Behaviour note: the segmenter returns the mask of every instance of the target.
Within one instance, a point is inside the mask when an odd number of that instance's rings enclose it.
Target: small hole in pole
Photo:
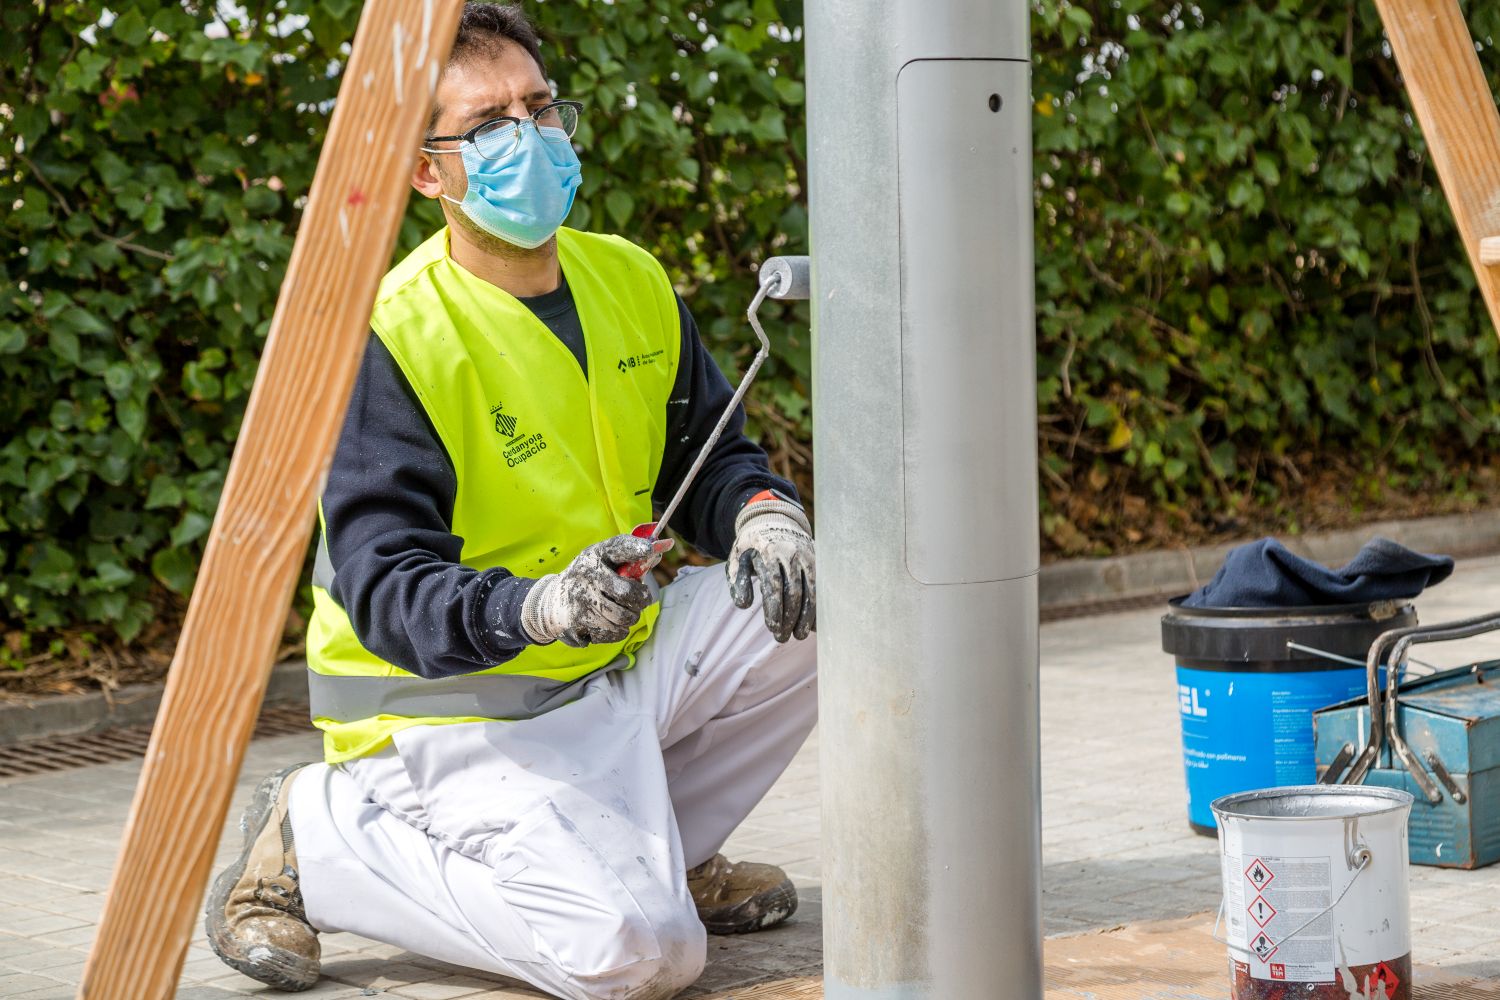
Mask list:
[[[998,112],[1002,106],[1002,99],[998,93],[992,93],[988,99],[988,106],[992,112]]]

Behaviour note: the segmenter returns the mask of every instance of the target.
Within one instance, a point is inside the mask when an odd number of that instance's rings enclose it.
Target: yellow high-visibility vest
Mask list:
[[[448,254],[448,231],[444,228],[385,275],[370,323],[409,381],[455,467],[458,486],[451,531],[463,539],[461,562],[480,571],[500,565],[523,577],[559,572],[586,546],[652,519],[652,497],[665,445],[667,404],[679,364],[681,328],[674,292],[662,267],[649,253],[620,238],[561,229],[557,236],[560,264],[579,312],[588,363],[587,378],[570,350],[518,299],[460,267]],[[320,558],[307,644],[314,723],[325,732],[325,758],[331,764],[377,751],[400,729],[415,725],[530,717],[573,698],[582,679],[606,667],[627,667],[654,625],[659,608],[651,605],[623,643],[573,648],[561,643],[528,647],[507,663],[461,677],[428,680],[381,660],[362,646],[347,615],[329,595],[331,565]]]

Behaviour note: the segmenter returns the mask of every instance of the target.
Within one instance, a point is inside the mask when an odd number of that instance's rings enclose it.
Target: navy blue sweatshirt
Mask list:
[[[510,660],[530,642],[520,624],[522,604],[536,581],[500,567],[479,571],[459,563],[463,540],[451,531],[457,487],[456,469],[409,383],[379,338],[371,334],[321,502],[328,552],[334,576],[328,593],[345,610],[362,645],[380,658],[426,678],[468,673]],[[743,434],[744,410],[739,407],[673,518],[672,529],[711,557],[724,558],[732,544],[734,518],[748,498],[767,488],[795,497],[794,486],[770,472],[766,454]],[[702,343],[695,322],[679,296],[678,301],[682,340],[678,372],[667,406],[668,433],[652,503],[658,515],[665,507],[731,398],[733,391]],[[572,352],[588,374],[581,323],[570,291],[565,283],[551,294],[521,300]]]

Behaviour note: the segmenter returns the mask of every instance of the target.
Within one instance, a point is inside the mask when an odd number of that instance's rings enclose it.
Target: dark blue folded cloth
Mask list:
[[[1203,608],[1250,607],[1294,607],[1345,604],[1365,604],[1377,601],[1412,598],[1448,577],[1455,568],[1452,557],[1420,554],[1386,538],[1377,537],[1366,543],[1349,563],[1336,571],[1294,554],[1275,538],[1265,538],[1233,548],[1215,577],[1184,600],[1183,606]]]

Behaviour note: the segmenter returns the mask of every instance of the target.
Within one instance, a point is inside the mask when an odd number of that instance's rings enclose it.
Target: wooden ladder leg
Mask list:
[[[1495,327],[1500,330],[1500,247],[1500,226],[1500,117],[1457,0],[1376,0],[1417,118]]]
[[[274,652],[308,545],[315,507],[360,362],[377,285],[387,268],[409,192],[408,179],[438,77],[455,34],[462,4],[453,0],[369,0],[361,18],[192,598],[134,799],[95,943],[85,969],[79,996],[88,1000],[165,1000],[174,994],[233,788],[264,693]]]

